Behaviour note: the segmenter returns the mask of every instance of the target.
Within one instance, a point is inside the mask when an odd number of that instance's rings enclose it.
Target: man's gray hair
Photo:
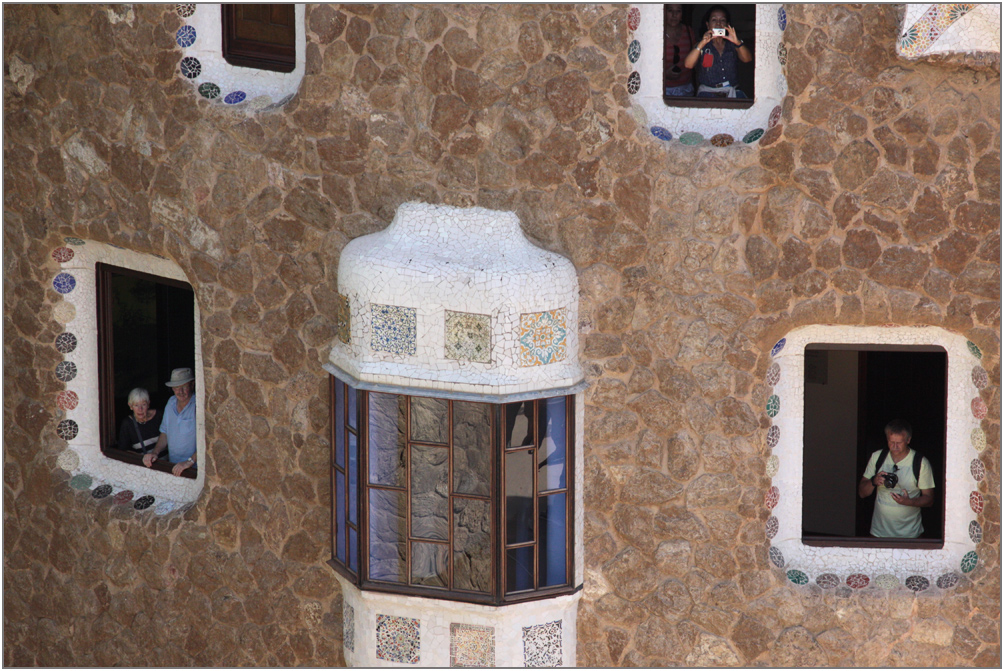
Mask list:
[[[898,419],[892,419],[885,427],[885,434],[888,436],[893,434],[904,435],[909,439],[912,438],[912,428],[908,421]]]
[[[129,392],[127,402],[129,405],[141,401],[146,401],[149,405],[150,399],[148,391],[144,388],[136,387]]]

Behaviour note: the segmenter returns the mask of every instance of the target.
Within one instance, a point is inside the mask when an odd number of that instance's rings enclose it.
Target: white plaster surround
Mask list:
[[[942,29],[934,22],[934,33],[930,31],[931,20],[938,18],[928,13],[933,9],[936,13],[950,16],[951,8],[963,6],[956,4],[911,3],[905,5],[905,14],[897,45],[897,52],[901,57],[918,58],[937,54],[970,53],[986,52],[999,54],[1001,50],[1001,3],[972,4],[970,9]],[[908,36],[910,29],[916,25],[919,40],[915,41]],[[929,37],[922,36],[925,28]],[[943,25],[947,20],[941,19]]]
[[[640,23],[633,36],[641,44],[641,52],[637,62],[632,65],[641,77],[640,89],[632,97],[634,102],[642,108],[646,127],[659,126],[670,131],[675,139],[685,132],[697,132],[708,138],[720,133],[731,134],[739,145],[747,133],[756,129],[767,130],[771,113],[782,101],[787,92],[787,81],[777,52],[784,36],[777,17],[783,4],[756,4],[756,34],[754,50],[755,82],[755,103],[746,109],[670,107],[665,104],[662,90],[664,41],[662,4],[631,5],[640,11]]]
[[[909,576],[923,576],[933,585],[939,576],[954,573],[961,576],[960,563],[964,555],[976,549],[977,545],[969,536],[969,523],[979,518],[970,505],[970,493],[979,489],[969,466],[983,448],[977,445],[972,431],[981,427],[971,408],[971,401],[980,395],[973,382],[973,371],[981,362],[970,350],[965,337],[934,326],[873,326],[814,325],[795,329],[786,336],[784,346],[772,359],[780,366],[780,376],[773,392],[780,401],[780,408],[772,423],[780,429],[779,439],[772,452],[779,458],[772,483],[781,494],[773,513],[779,526],[770,546],[782,552],[785,570],[802,570],[811,581],[825,573],[835,574],[842,580],[851,574],[863,573],[873,580],[879,575],[893,575],[901,585]],[[809,343],[915,345],[936,345],[946,349],[948,360],[947,429],[947,453],[944,478],[945,494],[944,547],[938,550],[918,549],[822,547],[802,545],[802,533],[804,385],[804,349]],[[857,480],[847,485],[856,488]]]
[[[72,291],[62,295],[62,301],[73,306],[72,319],[64,322],[63,330],[76,336],[77,346],[63,357],[76,365],[77,375],[65,384],[66,390],[76,393],[78,400],[75,408],[63,411],[66,419],[75,421],[79,428],[76,436],[68,441],[68,449],[60,455],[59,464],[74,475],[85,474],[92,478],[94,487],[104,484],[112,485],[113,491],[130,490],[135,496],[150,495],[155,496],[155,505],[150,511],[165,513],[196,500],[204,485],[205,469],[199,467],[196,479],[185,478],[105,457],[101,452],[99,436],[99,397],[97,308],[95,264],[100,262],[186,282],[188,278],[176,263],[163,257],[140,253],[98,242],[68,238],[67,249],[72,250],[73,258],[60,264],[61,272],[72,274],[76,284]],[[205,390],[201,341],[201,322],[198,301],[194,299],[194,327],[196,394],[197,460],[199,464],[206,464],[205,421]],[[57,303],[54,313],[64,312]]]
[[[479,208],[460,208],[411,202],[401,205],[387,229],[352,240],[342,251],[338,272],[339,291],[347,297],[350,308],[350,343],[334,339],[329,362],[362,383],[408,387],[413,394],[435,395],[439,392],[471,393],[490,396],[561,390],[570,394],[584,378],[578,360],[578,286],[575,268],[569,259],[536,247],[524,236],[516,214]],[[541,365],[521,366],[519,334],[521,314],[565,310],[565,359]],[[490,317],[490,363],[446,358],[446,310]],[[373,304],[416,309],[416,339],[414,355],[373,350]]]

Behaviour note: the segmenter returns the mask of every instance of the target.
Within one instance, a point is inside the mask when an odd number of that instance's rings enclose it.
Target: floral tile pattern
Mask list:
[[[416,339],[417,321],[416,308],[372,304],[372,331],[371,350],[376,351],[382,351],[397,354],[414,355],[416,351]]]
[[[924,591],[930,587],[930,582],[926,577],[914,575],[907,578],[905,584],[907,588],[915,592]]]
[[[974,8],[975,4],[950,3],[952,4],[933,4],[913,25],[908,27],[900,37],[900,50],[903,55],[909,57],[919,56],[927,52],[949,27],[956,21]]]
[[[522,628],[524,653],[524,666],[529,667],[557,667],[562,665],[562,644],[561,619],[551,622]]]
[[[420,642],[419,623],[418,619],[376,614],[376,658],[400,663],[417,664],[420,660]]]
[[[451,667],[495,667],[495,635],[493,627],[458,623],[451,623],[450,662]]]
[[[70,274],[65,272],[57,274],[52,283],[55,290],[59,293],[64,295],[72,292],[76,285],[76,279]]]
[[[555,310],[533,313],[520,314],[520,327],[518,338],[520,344],[519,363],[520,367],[543,365],[566,360],[567,345],[566,308],[560,308]]]
[[[343,602],[343,639],[344,647],[351,652],[355,650],[354,642],[355,636],[355,615],[353,606]]]
[[[74,334],[67,332],[63,332],[56,337],[54,344],[57,351],[63,354],[67,354],[73,351],[77,345],[77,339]]]
[[[348,296],[338,293],[336,297],[336,335],[340,341],[346,344],[350,344],[351,338],[351,314]]]
[[[449,359],[466,360],[484,363],[491,363],[491,339],[490,316],[486,315],[446,310],[445,319],[445,357]]]
[[[832,573],[825,573],[817,576],[816,581],[817,585],[824,589],[831,589],[837,587],[840,583],[839,577]]]
[[[74,256],[73,250],[64,246],[63,247],[59,247],[52,251],[51,256],[57,263],[65,263],[70,261]]]

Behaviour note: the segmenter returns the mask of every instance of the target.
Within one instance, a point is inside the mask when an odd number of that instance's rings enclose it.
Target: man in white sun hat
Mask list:
[[[194,398],[194,375],[191,368],[177,368],[172,371],[170,381],[164,385],[173,388],[174,396],[168,401],[163,414],[158,441],[152,451],[143,457],[144,466],[150,467],[157,460],[162,452],[167,448],[169,461],[173,464],[172,473],[177,476],[189,468],[196,468],[196,404]]]

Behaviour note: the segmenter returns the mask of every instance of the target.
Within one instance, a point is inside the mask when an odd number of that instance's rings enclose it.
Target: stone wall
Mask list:
[[[626,86],[628,32],[626,6],[307,6],[307,71],[298,96],[278,112],[247,113],[204,100],[178,74],[175,6],[4,6],[4,663],[18,665],[336,665],[341,663],[341,597],[328,559],[330,542],[326,357],[335,332],[337,256],[349,239],[384,228],[405,200],[514,210],[538,245],[570,257],[580,274],[582,362],[593,385],[586,397],[586,580],[579,612],[580,665],[984,665],[1000,662],[1000,61],[908,62],[894,56],[901,7],[791,5],[786,32],[788,92],[781,122],[756,144],[719,148],[660,142],[636,124]],[[979,566],[950,591],[828,590],[794,586],[767,562],[766,373],[772,344],[793,327],[816,323],[877,324],[939,325],[978,344],[992,383],[986,387],[985,518]],[[207,407],[206,486],[199,501],[185,512],[153,516],[71,488],[55,459],[67,443],[57,436],[56,334],[53,250],[68,235],[174,258],[190,278],[202,313]]]

